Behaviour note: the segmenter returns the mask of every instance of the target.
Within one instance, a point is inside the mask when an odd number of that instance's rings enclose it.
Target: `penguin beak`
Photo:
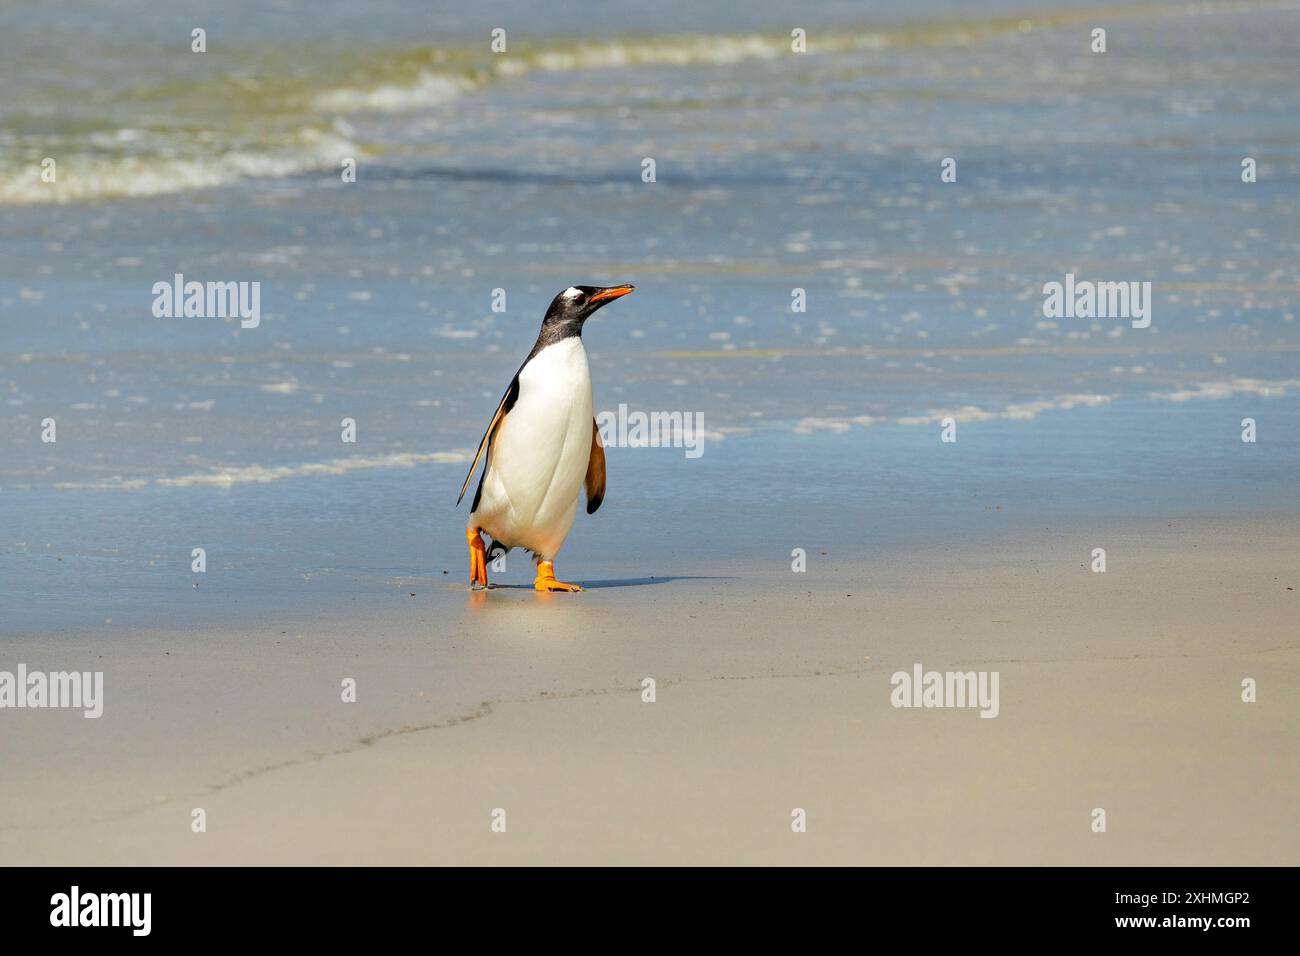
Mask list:
[[[593,304],[600,302],[609,301],[626,295],[634,291],[635,287],[629,284],[611,287],[603,288],[592,296],[589,301]]]

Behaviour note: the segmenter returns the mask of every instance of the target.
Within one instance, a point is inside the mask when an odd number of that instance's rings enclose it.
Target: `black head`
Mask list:
[[[530,355],[529,360],[547,346],[556,343],[573,336],[580,336],[585,320],[605,305],[633,291],[634,287],[626,284],[610,287],[573,286],[560,293],[552,302],[543,320],[537,341]]]
[[[595,312],[607,304],[633,291],[635,286],[625,284],[609,287],[573,286],[558,294],[552,302],[543,321],[543,334],[550,328],[568,330],[568,334],[580,334],[582,324]]]

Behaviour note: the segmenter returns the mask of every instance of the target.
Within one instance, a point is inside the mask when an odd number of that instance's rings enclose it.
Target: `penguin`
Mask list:
[[[581,336],[585,321],[605,305],[634,291],[632,284],[607,287],[573,286],[556,295],[544,317],[536,343],[507,388],[485,432],[457,500],[458,506],[482,460],[486,460],[470,510],[466,535],[470,549],[471,589],[486,588],[488,553],[505,553],[516,547],[531,551],[536,561],[535,590],[546,592],[577,592],[581,586],[556,580],[553,563],[574,521],[579,495],[585,484],[588,515],[597,511],[605,496],[605,456],[592,411],[592,389],[588,361]],[[481,535],[487,535],[491,545],[486,549]]]

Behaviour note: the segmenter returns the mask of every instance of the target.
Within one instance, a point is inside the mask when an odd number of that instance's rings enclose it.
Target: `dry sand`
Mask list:
[[[992,548],[849,561],[811,549],[809,572],[735,566],[707,575],[548,597],[509,587],[473,599],[455,584],[394,580],[390,613],[367,611],[355,621],[273,621],[255,633],[84,635],[7,645],[8,662],[70,667],[95,654],[106,672],[106,713],[98,722],[61,712],[1,711],[0,863],[161,864],[839,863],[843,864],[1298,864],[1297,810],[1300,805],[1300,522],[1292,517],[1234,517],[1009,536]],[[894,709],[890,676],[919,662],[928,669],[998,671],[1001,713],[989,720],[970,709]],[[358,679],[358,703],[339,701],[342,675]],[[1091,547],[1107,547],[1107,573],[1088,571]],[[194,807],[206,810],[207,833],[190,832]],[[1257,680],[1258,702],[1241,701],[1243,678]],[[806,810],[807,833],[791,832],[792,809]],[[657,701],[644,704],[639,682],[654,677]],[[1092,832],[1093,808],[1107,811],[1107,832]],[[491,831],[493,809],[506,810],[506,833]]]

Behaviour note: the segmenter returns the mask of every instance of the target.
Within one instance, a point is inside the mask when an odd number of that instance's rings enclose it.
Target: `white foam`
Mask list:
[[[550,48],[515,46],[509,53],[493,57],[491,68],[477,77],[423,70],[409,83],[388,82],[371,88],[342,87],[319,94],[313,104],[326,112],[348,113],[366,111],[390,113],[412,111],[446,103],[471,92],[497,77],[517,77],[533,72],[555,72],[625,68],[631,66],[727,65],[748,60],[779,58],[790,54],[790,37],[778,34],[735,36],[672,36],[582,43]],[[819,40],[819,49],[838,52],[880,48],[889,44],[889,38],[880,34],[836,35]]]
[[[366,111],[391,113],[417,110],[446,103],[476,88],[477,84],[467,78],[422,71],[412,83],[403,85],[388,83],[369,89],[360,89],[345,87],[332,90],[315,97],[315,106],[324,111],[345,113]]]
[[[1048,411],[1067,410],[1079,407],[1095,407],[1117,400],[1119,396],[1099,394],[1067,394],[1048,399],[1012,404],[993,409],[972,405],[943,410],[932,410],[922,415],[898,417],[895,422],[904,425],[930,425],[939,423],[948,417],[959,423],[1000,420],[1029,421]],[[1174,391],[1149,393],[1150,400],[1182,402],[1198,399],[1224,399],[1244,394],[1266,397],[1284,397],[1288,388],[1300,388],[1300,379],[1269,380],[1239,378],[1230,380],[1206,382]],[[869,425],[874,421],[869,415],[852,418],[811,418],[803,420],[795,426],[795,431],[806,432],[817,430],[846,431],[852,425]],[[1134,367],[1129,371],[1144,372],[1142,367]]]
[[[946,418],[952,418],[955,422],[962,423],[1001,420],[1028,421],[1047,411],[1072,409],[1078,407],[1094,407],[1114,401],[1115,396],[1096,394],[1070,394],[1031,402],[1009,404],[999,409],[988,409],[970,405],[944,410],[933,410],[922,416],[899,417],[896,423],[906,425],[923,425],[940,423]]]
[[[1173,402],[1183,402],[1196,399],[1227,399],[1239,394],[1248,394],[1263,397],[1284,397],[1287,389],[1300,387],[1300,379],[1264,380],[1245,378],[1199,383],[1191,387],[1169,392],[1153,392],[1150,397],[1154,399]]]
[[[357,457],[321,462],[269,467],[257,465],[238,466],[182,476],[147,479],[123,479],[119,477],[88,483],[66,482],[56,483],[54,487],[63,490],[136,490],[150,486],[173,487],[228,487],[241,484],[263,484],[291,478],[342,475],[358,470],[413,467],[425,463],[464,463],[471,459],[470,453],[464,451],[423,453],[400,453],[371,457]]]
[[[56,183],[42,183],[38,168],[21,169],[9,175],[0,175],[0,204],[67,203],[95,199],[153,196],[214,187],[247,178],[278,178],[337,165],[340,156],[355,155],[359,148],[341,135],[301,129],[296,138],[297,142],[277,153],[235,150],[200,158],[166,158],[150,155],[76,157],[68,161],[76,170],[76,175],[62,175]]]
[[[794,426],[793,431],[802,434],[808,434],[818,431],[828,431],[834,433],[843,433],[849,431],[854,426],[868,427],[879,420],[869,415],[863,415],[852,417],[806,417],[802,419]]]

